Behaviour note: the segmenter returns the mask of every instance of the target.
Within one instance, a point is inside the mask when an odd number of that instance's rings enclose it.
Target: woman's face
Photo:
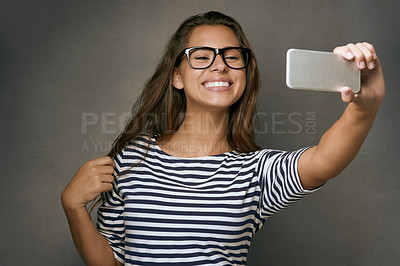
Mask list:
[[[189,66],[186,56],[176,69],[173,82],[175,88],[180,89],[184,89],[186,95],[187,105],[186,112],[198,112],[216,110],[228,110],[230,106],[238,100],[242,95],[246,85],[246,69],[232,69],[225,65],[219,53],[210,67],[206,69],[194,69]],[[193,29],[188,42],[187,47],[210,47],[215,48],[240,47],[239,42],[232,30],[225,26],[220,25],[216,26],[203,25]]]

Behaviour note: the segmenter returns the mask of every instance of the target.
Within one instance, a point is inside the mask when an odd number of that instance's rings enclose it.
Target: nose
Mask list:
[[[217,55],[213,63],[210,67],[210,70],[213,71],[226,71],[227,69],[227,67],[224,62],[221,54],[217,54]]]

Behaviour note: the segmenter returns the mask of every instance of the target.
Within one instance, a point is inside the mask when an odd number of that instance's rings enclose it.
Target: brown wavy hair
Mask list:
[[[113,157],[117,155],[127,144],[144,135],[149,137],[156,136],[158,140],[163,140],[174,133],[179,127],[183,121],[186,109],[186,99],[184,90],[175,89],[172,82],[175,67],[182,61],[182,57],[179,57],[180,53],[186,48],[191,33],[195,27],[203,25],[222,25],[228,27],[233,31],[242,47],[252,48],[250,44],[238,22],[232,18],[219,12],[211,11],[206,13],[195,15],[186,19],[172,36],[167,45],[163,56],[154,73],[147,82],[142,93],[132,108],[132,116],[123,132],[115,140],[108,156]],[[230,107],[229,114],[228,135],[227,137],[229,145],[235,149],[242,152],[248,152],[260,149],[254,141],[254,117],[256,113],[256,101],[259,89],[259,76],[257,64],[253,52],[251,52],[251,58],[246,70],[246,87],[241,98]]]

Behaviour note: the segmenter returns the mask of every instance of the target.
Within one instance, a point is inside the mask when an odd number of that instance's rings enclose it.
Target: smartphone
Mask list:
[[[299,49],[288,49],[286,56],[286,83],[289,88],[294,89],[300,89],[322,91],[329,91],[338,92],[341,88],[346,86],[352,89],[355,94],[360,90],[361,79],[360,71],[357,67],[355,61],[349,61],[334,53]]]

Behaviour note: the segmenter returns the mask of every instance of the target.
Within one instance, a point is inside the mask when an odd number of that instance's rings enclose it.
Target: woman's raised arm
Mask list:
[[[335,48],[334,52],[340,55],[346,59],[355,61],[362,74],[361,89],[359,93],[354,94],[350,88],[343,88],[341,92],[343,101],[349,103],[345,111],[341,117],[322,137],[318,145],[304,152],[300,158],[298,167],[301,181],[305,188],[314,188],[320,186],[330,179],[336,176],[350,164],[357,154],[367,135],[372,125],[380,105],[385,97],[385,84],[381,65],[374,48],[371,44],[364,42],[363,43],[351,44]]]

